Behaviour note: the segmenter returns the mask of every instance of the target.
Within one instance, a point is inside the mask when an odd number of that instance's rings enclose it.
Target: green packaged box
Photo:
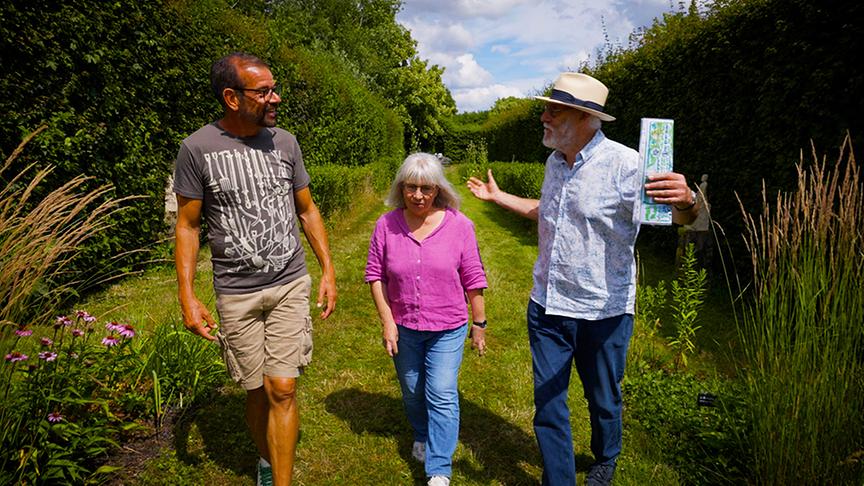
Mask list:
[[[644,184],[648,182],[649,174],[673,172],[673,129],[674,121],[670,119],[644,118],[641,121],[641,129],[639,149],[640,162],[639,179],[642,183],[640,190],[640,195],[635,205],[633,218],[635,223],[653,225],[672,225],[672,209],[670,205],[655,203],[652,198],[646,196]]]

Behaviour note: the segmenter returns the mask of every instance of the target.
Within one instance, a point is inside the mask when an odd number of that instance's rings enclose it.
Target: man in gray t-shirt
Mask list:
[[[258,466],[258,484],[290,485],[299,427],[299,414],[296,399],[296,380],[311,360],[312,340],[309,306],[310,283],[298,226],[299,222],[323,270],[317,300],[322,319],[329,317],[336,303],[335,275],[324,224],[308,188],[310,180],[295,136],[276,126],[276,112],[282,98],[267,65],[254,56],[235,52],[215,62],[211,71],[211,84],[224,110],[222,119],[201,128],[183,141],[175,165],[174,188],[178,201],[175,260],[177,269],[179,297],[185,328],[206,339],[219,341],[229,374],[247,390],[246,420],[261,457]],[[215,336],[216,322],[205,305],[195,296],[194,285],[201,220],[207,221],[220,326]]]

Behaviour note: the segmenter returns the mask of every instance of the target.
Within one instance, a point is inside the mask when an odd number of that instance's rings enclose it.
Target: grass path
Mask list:
[[[410,458],[411,432],[403,411],[393,365],[380,343],[380,327],[363,274],[369,237],[377,217],[387,210],[376,197],[370,196],[356,202],[349,214],[333,217],[329,225],[332,252],[337,266],[339,299],[336,311],[326,322],[313,315],[315,330],[314,362],[300,381],[301,436],[295,469],[295,485],[398,485],[425,484],[422,467]],[[540,483],[540,460],[531,425],[533,411],[530,356],[524,314],[531,283],[531,269],[537,252],[534,225],[491,205],[476,200],[460,184],[456,186],[463,195],[463,211],[474,221],[490,287],[487,294],[489,352],[482,358],[466,349],[460,380],[462,419],[459,447],[454,458],[454,485],[512,485]],[[163,451],[138,477],[121,479],[123,484],[253,484],[256,455],[243,422],[244,393],[237,386],[227,386],[176,428],[173,449]],[[128,304],[114,311],[129,321],[140,318],[145,328],[163,319],[178,319],[172,268],[163,268],[118,286],[90,305],[105,315],[121,301]],[[625,425],[625,449],[615,484],[678,484],[673,471],[653,460],[648,440],[631,436]],[[578,467],[583,471],[590,461],[587,410],[575,372],[570,395]],[[208,289],[210,276],[206,260],[202,260],[198,289]],[[307,251],[310,270],[317,285],[318,271],[313,255]],[[212,299],[211,294],[201,292],[202,300]]]

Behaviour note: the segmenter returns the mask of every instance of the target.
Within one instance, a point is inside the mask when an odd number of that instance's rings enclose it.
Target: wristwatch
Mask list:
[[[487,321],[485,320],[481,321],[475,321],[474,320],[473,325],[478,327],[482,329],[485,329],[487,326]]]
[[[686,211],[692,208],[696,204],[697,200],[697,195],[695,191],[691,190],[691,193],[692,203],[686,206],[687,207],[680,208],[676,206],[673,206],[676,210],[681,211]]]

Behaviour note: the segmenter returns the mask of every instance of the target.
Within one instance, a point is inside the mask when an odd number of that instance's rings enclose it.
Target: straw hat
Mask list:
[[[588,75],[580,73],[567,72],[562,74],[556,79],[549,97],[535,95],[534,99],[545,101],[575,108],[593,115],[604,121],[614,121],[615,118],[603,112],[608,92],[608,88],[603,83]]]

